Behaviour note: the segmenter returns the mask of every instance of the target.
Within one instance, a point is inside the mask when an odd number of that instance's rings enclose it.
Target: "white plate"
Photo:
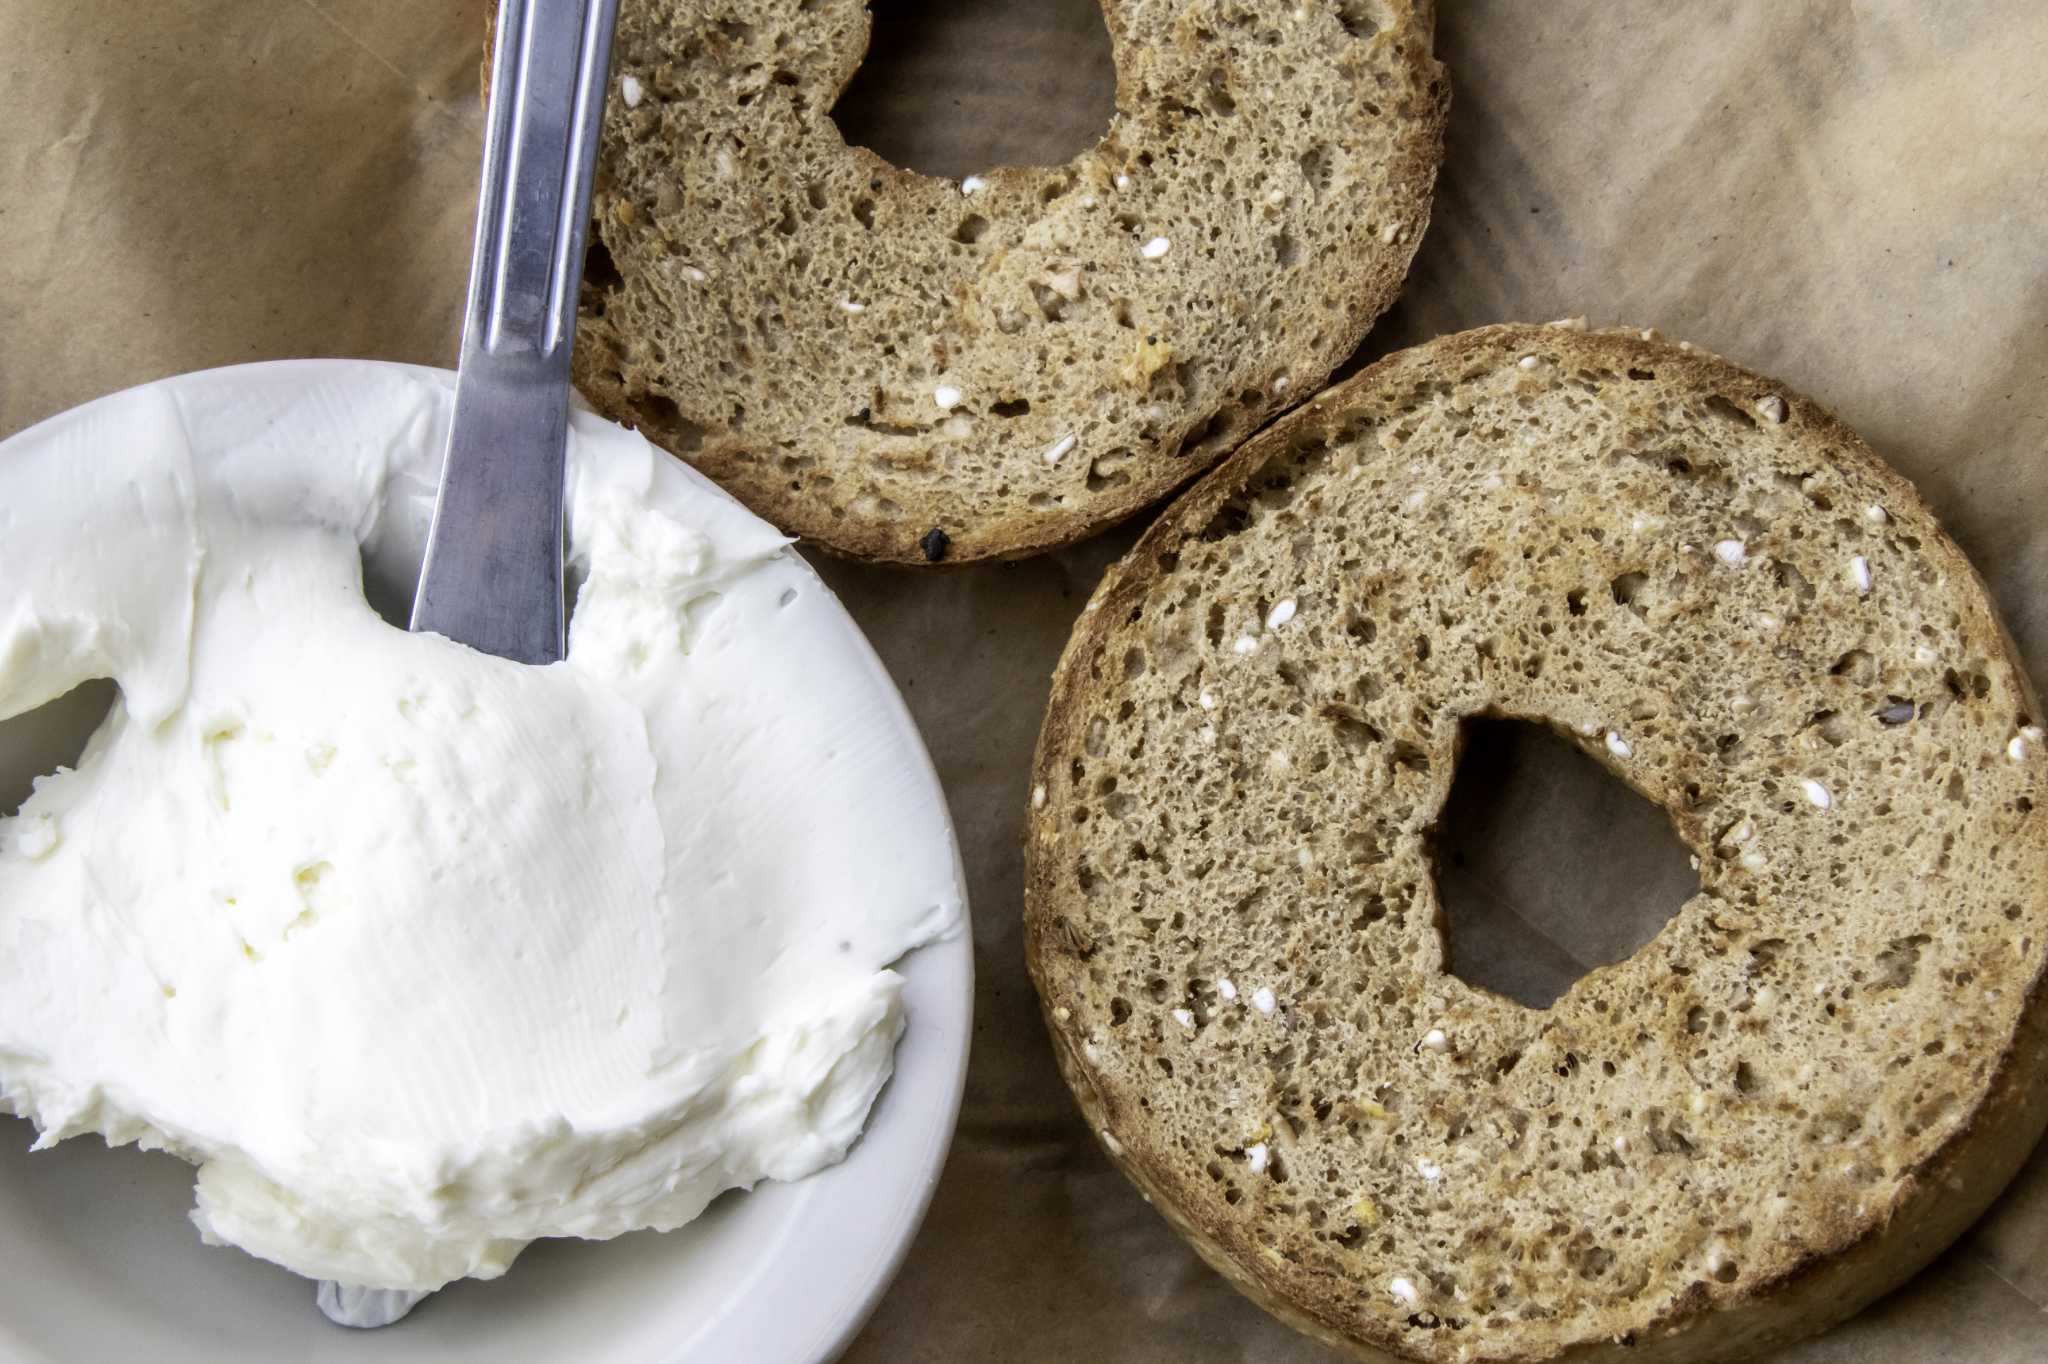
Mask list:
[[[10,1361],[149,1361],[159,1364],[301,1361],[308,1364],[576,1361],[580,1364],[679,1364],[683,1361],[805,1364],[834,1356],[859,1328],[892,1278],[924,1213],[949,1145],[965,1077],[972,995],[971,941],[963,931],[903,960],[908,1026],[865,1135],[843,1163],[796,1184],[768,1184],[720,1198],[697,1223],[670,1234],[639,1233],[607,1242],[537,1241],[500,1280],[456,1283],[393,1328],[359,1333],[330,1325],[313,1308],[312,1283],[233,1249],[203,1247],[185,1215],[192,1202],[192,1168],[170,1156],[108,1149],[89,1136],[31,1155],[32,1127],[0,1118],[0,1357]],[[0,726],[0,810],[16,805],[31,778],[78,749],[106,703],[79,695]],[[451,386],[446,371],[321,360],[266,363],[164,380],[162,384],[301,381],[331,393],[395,370]],[[424,516],[389,517],[365,553],[366,583],[385,603],[408,599],[424,543]],[[908,713],[877,659],[873,684],[887,692],[902,728],[902,746],[936,791],[938,781]],[[436,450],[446,414],[433,430],[408,433]]]

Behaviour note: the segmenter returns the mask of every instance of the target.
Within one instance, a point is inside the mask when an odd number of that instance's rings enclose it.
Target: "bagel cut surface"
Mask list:
[[[2048,755],[2039,710],[1979,579],[1912,489],[1826,412],[1779,384],[1652,335],[1555,326],[1470,331],[1387,357],[1253,439],[1170,508],[1100,586],[1062,658],[1036,760],[1027,843],[1027,951],[1064,1075],[1110,1154],[1209,1262],[1276,1315],[1366,1358],[1440,1361],[1729,1360],[1826,1327],[1919,1268],[1981,1211],[2026,1155],[2044,1124],[2042,967],[2048,946]],[[1551,727],[1666,812],[1698,862],[1699,892],[1634,956],[1584,975],[1548,1009],[1527,1008],[1448,973],[1430,850],[1468,716],[1509,716]]]
[[[900,169],[843,139],[829,112],[865,53],[870,21],[861,0],[776,0],[739,9],[691,0],[623,0],[593,205],[598,243],[585,272],[574,379],[595,406],[695,465],[779,527],[853,557],[921,564],[1022,555],[1075,540],[1133,512],[1199,473],[1269,417],[1312,393],[1394,298],[1427,223],[1449,92],[1431,45],[1430,0],[1363,0],[1296,6],[1221,0],[1104,0],[1118,78],[1117,111],[1101,141],[1063,166],[994,168],[958,182]]]

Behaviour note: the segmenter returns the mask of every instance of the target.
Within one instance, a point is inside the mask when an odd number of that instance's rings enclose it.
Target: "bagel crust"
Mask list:
[[[1063,1071],[1106,1150],[1209,1262],[1276,1315],[1367,1360],[1734,1360],[1828,1326],[1904,1279],[1961,1232],[2013,1174],[2048,1120],[2042,968],[2048,945],[2048,757],[2039,708],[1980,580],[1913,490],[1826,411],[1780,384],[1651,334],[1555,325],[1464,332],[1384,359],[1254,438],[1171,507],[1099,587],[1061,659],[1036,759],[1027,842],[1026,947]],[[1429,844],[1457,765],[1462,720],[1506,715],[1551,726],[1666,812],[1698,861],[1700,889],[1650,943],[1535,1011],[1448,974]]]
[[[598,242],[586,271],[573,372],[589,401],[700,468],[777,526],[851,557],[919,564],[1027,555],[1081,538],[1145,506],[1206,468],[1267,419],[1313,392],[1393,300],[1427,224],[1449,94],[1431,45],[1431,0],[1358,0],[1300,5],[1223,0],[1103,0],[1118,75],[1117,112],[1101,141],[1064,166],[995,168],[960,182],[909,172],[843,140],[829,113],[865,53],[870,21],[861,0],[768,0],[741,10],[692,0],[623,0],[593,208]]]

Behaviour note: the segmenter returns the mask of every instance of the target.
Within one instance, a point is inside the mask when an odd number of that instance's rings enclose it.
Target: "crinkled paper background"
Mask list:
[[[1570,316],[1659,328],[1778,377],[1828,403],[1920,486],[1984,573],[2038,680],[2048,657],[2048,7],[2035,0],[1791,0],[1741,5],[1675,5],[1656,0],[1440,0],[1439,45],[1455,95],[1435,215],[1402,301],[1369,338],[1363,358],[1475,323]],[[452,363],[479,159],[479,5],[398,0],[0,0],[0,435],[106,391],[175,372],[258,358],[331,354]],[[1040,561],[929,575],[822,564],[909,695],[952,799],[971,873],[980,989],[971,1073],[957,1143],[920,1241],[850,1361],[1326,1361],[1335,1358],[1267,1319],[1200,1264],[1096,1151],[1055,1073],[1020,957],[1020,834],[1029,754],[1058,647],[1105,564],[1131,541],[1130,529]],[[877,41],[843,122],[851,137],[926,171],[960,175],[1009,160],[1065,160],[1103,128],[1113,97],[1106,33],[1090,0],[883,1]],[[1577,769],[1514,749],[1484,759],[1535,773],[1468,812],[1492,839],[1451,877],[1503,970],[1554,986],[1587,950],[1646,931],[1683,893],[1655,839],[1607,837],[1614,799]],[[1985,1221],[1913,1283],[1842,1328],[1782,1355],[1785,1364],[1951,1359],[2009,1364],[2048,1359],[2048,1155],[2039,1153]],[[1566,811],[1529,832],[1533,810]]]

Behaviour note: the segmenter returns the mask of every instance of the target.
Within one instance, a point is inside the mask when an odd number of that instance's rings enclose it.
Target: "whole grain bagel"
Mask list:
[[[621,4],[575,360],[575,381],[595,406],[696,465],[778,526],[853,557],[916,563],[1024,555],[1080,538],[1142,507],[1202,470],[1274,413],[1314,391],[1393,299],[1427,222],[1449,91],[1431,52],[1432,0],[1247,5],[1237,0],[1103,0],[1118,75],[1117,112],[1101,141],[1064,166],[995,168],[958,182],[902,170],[843,140],[829,113],[865,53],[870,21],[861,0],[773,0],[741,10],[700,0],[626,0]]]
[[[2048,1119],[2042,974],[2048,943],[2048,763],[2038,706],[1979,579],[1912,489],[1826,411],[1778,383],[1651,335],[1513,325],[1460,334],[1386,358],[1256,437],[1169,509],[1100,586],[1061,660],[1037,756],[1027,846],[1027,948],[1064,1074],[1109,1153],[1212,1264],[1272,1312],[1364,1358],[1430,1361],[1725,1360],[1824,1328],[1904,1278],[1960,1233],[2015,1171]],[[1431,863],[1432,831],[1457,768],[1463,720],[1487,714],[1545,723],[1663,809],[1698,860],[1699,890],[1641,951],[1584,976],[1548,1009],[1530,1009],[1449,974]]]

